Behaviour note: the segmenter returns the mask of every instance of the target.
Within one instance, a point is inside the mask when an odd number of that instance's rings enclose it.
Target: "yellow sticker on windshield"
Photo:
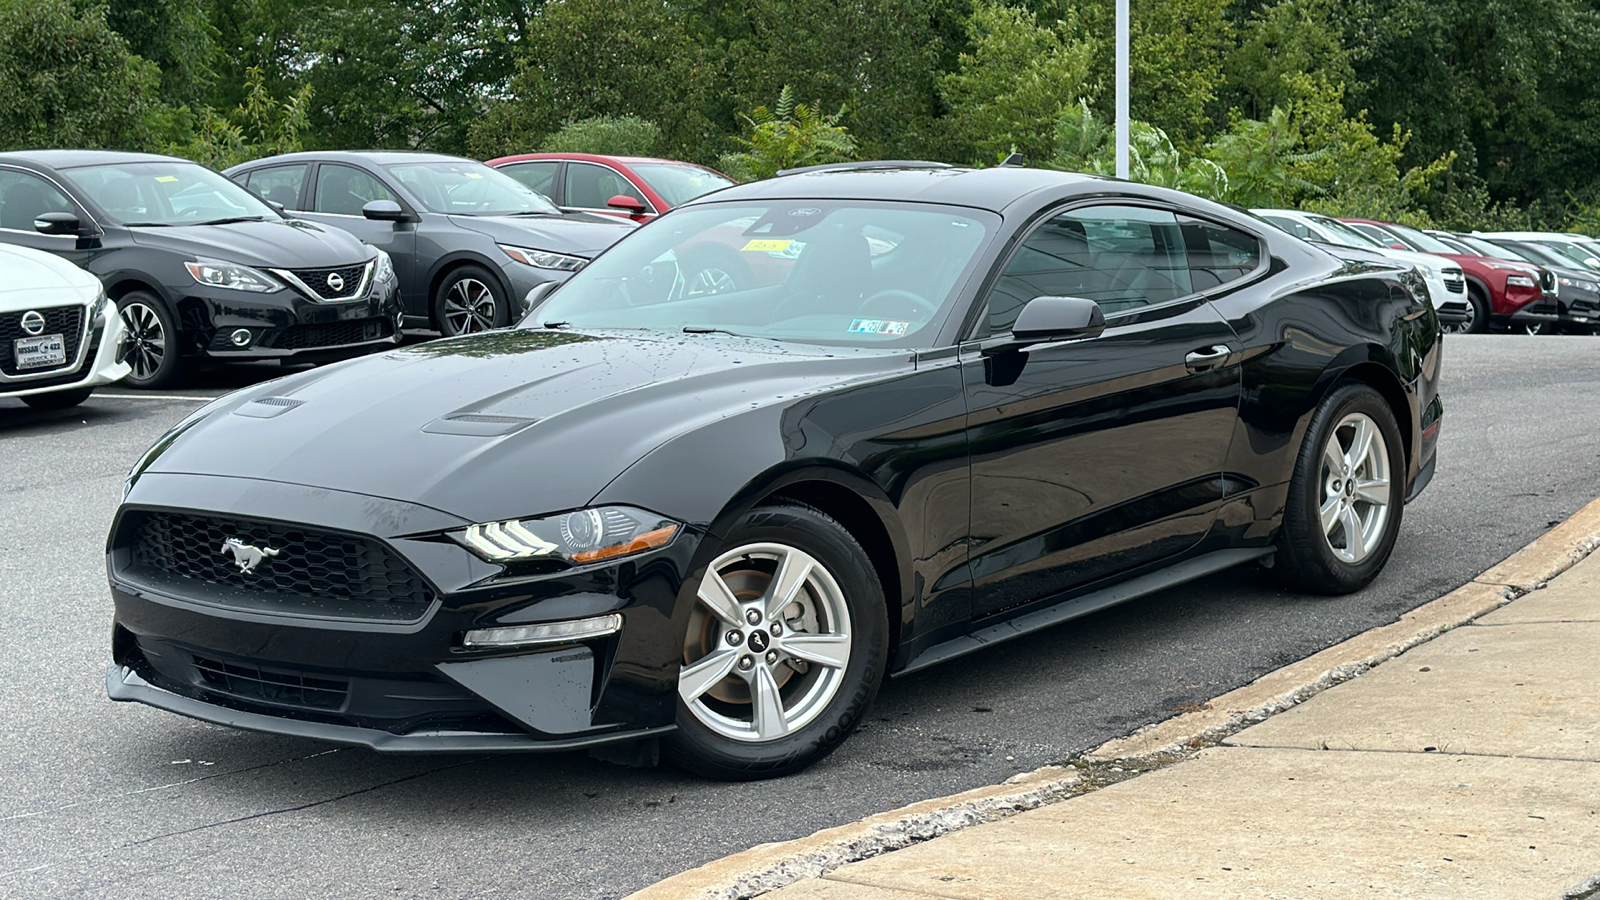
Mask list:
[[[465,177],[472,179],[481,179],[482,175],[478,173],[465,173]]]
[[[740,249],[744,252],[781,252],[787,250],[794,241],[783,239],[752,239]]]
[[[176,182],[179,180],[176,176],[166,175],[161,176],[156,176],[154,181],[165,183]]]

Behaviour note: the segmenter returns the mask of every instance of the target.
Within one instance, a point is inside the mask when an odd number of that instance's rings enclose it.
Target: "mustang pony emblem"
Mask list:
[[[246,544],[238,538],[228,538],[218,552],[223,553],[231,553],[234,562],[243,573],[251,574],[264,559],[278,556],[281,551],[268,547],[257,547]]]

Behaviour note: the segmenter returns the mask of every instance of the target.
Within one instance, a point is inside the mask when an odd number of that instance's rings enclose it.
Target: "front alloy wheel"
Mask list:
[[[847,735],[877,692],[887,655],[887,611],[871,562],[849,532],[828,516],[808,506],[761,507],[745,515],[701,576],[687,620],[678,685],[679,728],[666,743],[670,758],[687,769],[712,777],[732,779],[765,778],[799,770],[832,750]]]
[[[142,291],[135,291],[124,295],[118,301],[119,312],[126,329],[125,359],[131,370],[126,380],[127,385],[143,388],[154,388],[169,385],[180,377],[183,363],[180,352],[176,322],[161,299]]]
[[[507,306],[502,300],[489,273],[477,266],[464,266],[451,274],[440,287],[436,301],[435,320],[445,337],[482,332],[507,325]]]

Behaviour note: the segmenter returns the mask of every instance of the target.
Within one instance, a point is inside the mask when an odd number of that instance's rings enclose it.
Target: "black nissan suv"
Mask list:
[[[45,249],[76,263],[99,277],[119,307],[128,331],[129,384],[153,388],[175,382],[196,359],[321,362],[397,344],[401,314],[398,286],[389,257],[340,229],[282,217],[274,207],[216,172],[188,160],[152,154],[77,150],[43,150],[0,154],[0,241]]]

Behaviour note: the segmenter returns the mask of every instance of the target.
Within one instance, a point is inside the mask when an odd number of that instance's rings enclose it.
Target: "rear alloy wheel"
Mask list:
[[[1381,570],[1393,549],[1401,521],[1404,464],[1398,428],[1386,401],[1366,384],[1347,383],[1335,389],[1313,415],[1291,482],[1273,571],[1291,589],[1318,594],[1345,594],[1366,586]]]
[[[181,377],[183,366],[175,318],[161,299],[142,290],[124,294],[117,302],[127,332],[125,360],[132,370],[125,380],[126,385],[139,388],[157,388],[170,385]]]
[[[441,284],[435,302],[435,318],[440,331],[447,337],[480,332],[502,327],[508,324],[508,306],[501,296],[494,278],[485,270],[477,266],[464,266],[450,273]]]
[[[678,678],[679,728],[668,740],[668,757],[689,770],[720,779],[766,778],[793,772],[824,756],[845,738],[878,691],[887,654],[887,618],[883,595],[869,560],[851,535],[832,519],[807,506],[762,507],[746,515],[701,578],[684,641],[683,664]]]

